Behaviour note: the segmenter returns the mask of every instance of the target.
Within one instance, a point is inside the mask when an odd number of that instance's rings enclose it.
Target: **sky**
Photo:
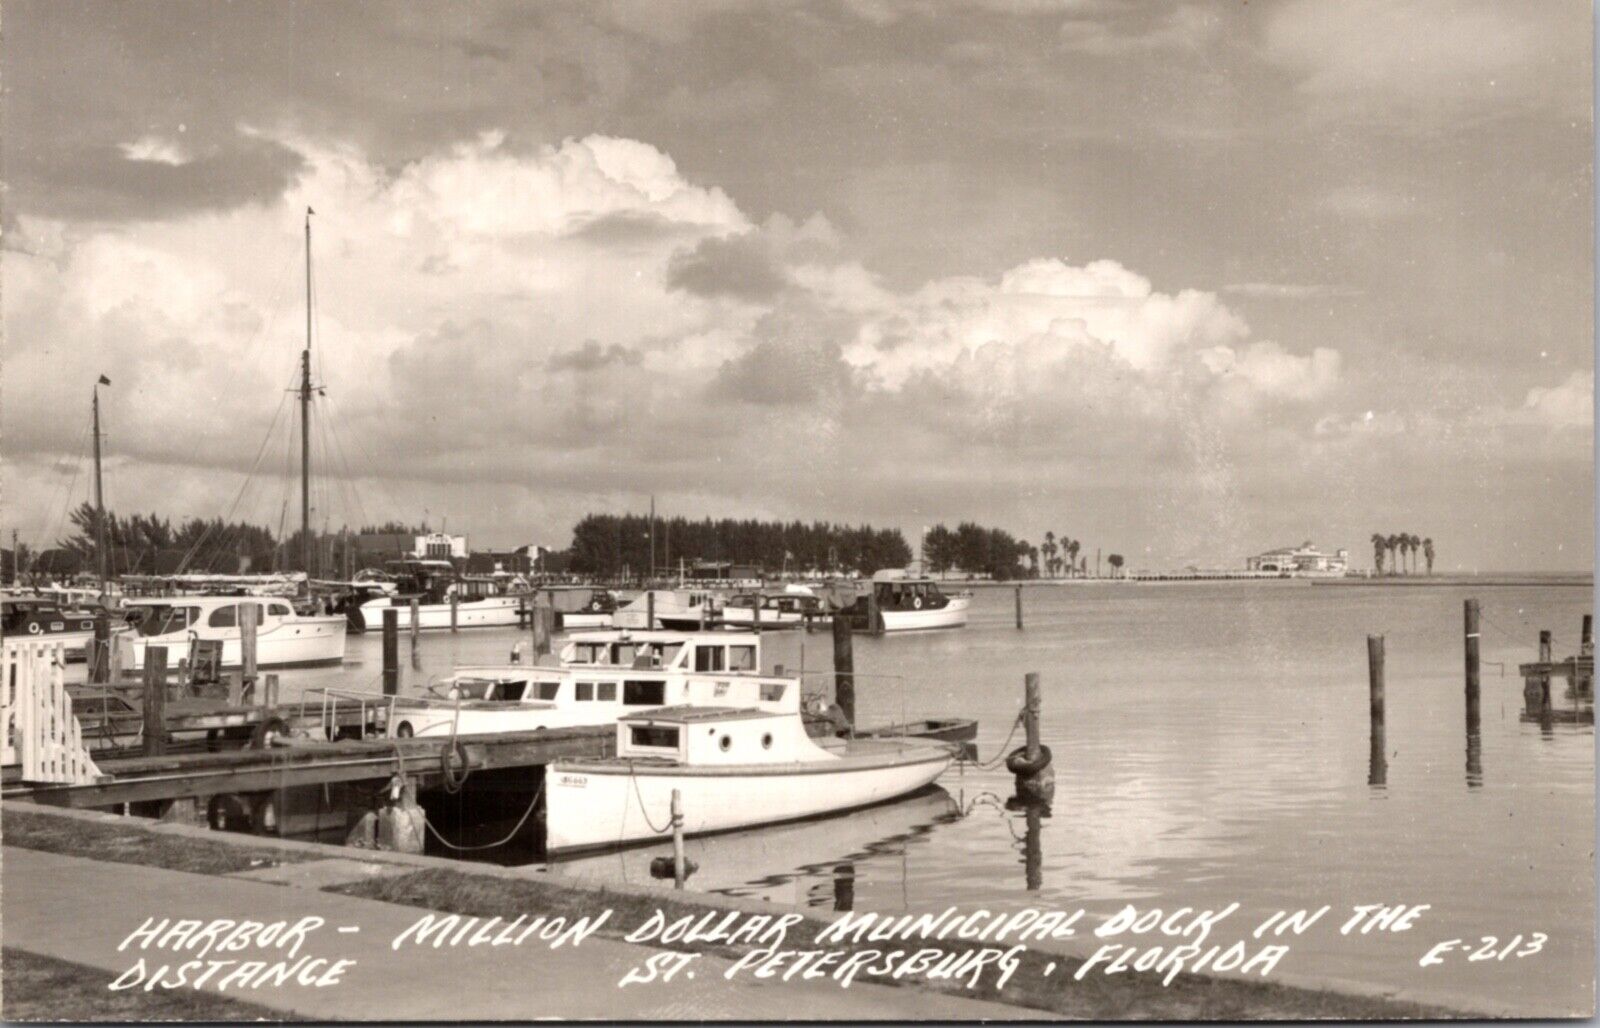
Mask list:
[[[296,525],[292,389],[306,333],[304,220],[313,221],[316,524],[430,520],[480,546],[567,545],[574,520],[593,510],[754,517],[898,525],[913,543],[924,526],[974,519],[1038,544],[1049,530],[1142,567],[1242,566],[1245,555],[1307,539],[1370,564],[1372,532],[1432,537],[1441,570],[1593,570],[1593,30],[1588,3],[1345,2],[1147,3],[1112,0],[873,0],[524,3],[174,2],[127,4],[11,0],[2,37],[0,521],[36,546],[61,538],[66,507],[88,497],[89,392],[100,374],[110,508]]]

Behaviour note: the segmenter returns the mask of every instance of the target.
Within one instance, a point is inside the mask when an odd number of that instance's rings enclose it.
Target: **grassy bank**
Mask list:
[[[1077,983],[1070,979],[1081,962],[1059,954],[1030,950],[1003,991],[986,984],[974,990],[908,978],[897,985],[978,999],[994,1000],[1056,1016],[1097,1020],[1372,1019],[1461,1018],[1461,1012],[1416,1003],[1245,980],[1181,974],[1165,987],[1152,975],[1092,973]],[[487,918],[522,911],[575,918],[610,908],[615,913],[597,934],[620,939],[659,909],[671,920],[731,909],[728,903],[687,893],[597,886],[508,875],[498,869],[469,864],[441,866],[435,861],[362,852],[362,858],[408,864],[411,871],[328,887],[327,891],[441,912]],[[2,826],[6,845],[198,873],[225,874],[269,865],[351,856],[341,848],[277,843],[244,835],[156,832],[151,822],[134,819],[94,820],[8,803]],[[814,939],[829,921],[809,917],[787,934],[784,949],[851,949],[841,945],[813,947]],[[14,982],[7,976],[7,1000],[20,988],[23,1002],[50,1003],[26,978]],[[698,945],[675,947],[734,959],[748,948]],[[965,945],[947,940],[939,946],[951,952]],[[140,1006],[139,1018],[164,1016]],[[77,1013],[76,1004],[56,1009]],[[1045,966],[1059,965],[1047,976]]]
[[[9,1022],[36,1021],[119,1022],[164,1021],[224,1022],[300,1020],[292,1016],[266,1007],[190,989],[147,993],[141,989],[110,991],[113,976],[99,969],[34,954],[8,946],[0,951],[0,977],[4,983],[4,994],[0,1001],[0,1016]]]

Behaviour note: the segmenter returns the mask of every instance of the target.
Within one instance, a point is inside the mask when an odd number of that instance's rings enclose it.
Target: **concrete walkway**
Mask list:
[[[328,923],[310,936],[300,955],[356,959],[339,984],[319,989],[294,984],[218,992],[210,981],[205,990],[320,1020],[521,1020],[544,1018],[687,1020],[968,1020],[1037,1018],[1039,1011],[857,981],[846,991],[831,980],[723,979],[729,961],[704,955],[670,984],[615,985],[628,972],[662,950],[594,937],[556,950],[531,939],[520,947],[391,948],[392,939],[426,912],[420,909],[249,878],[211,876],[6,847],[0,853],[0,889],[4,896],[4,945],[121,974],[141,956],[132,947],[119,954],[116,946],[148,917],[279,921],[317,914]],[[253,948],[235,953],[209,953],[205,959],[278,960],[279,951]],[[143,951],[148,967],[194,957],[152,949]],[[507,910],[502,917],[537,916],[541,912]],[[339,933],[339,926],[359,926],[359,932]]]

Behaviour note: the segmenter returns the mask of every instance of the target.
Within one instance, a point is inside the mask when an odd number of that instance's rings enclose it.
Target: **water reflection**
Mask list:
[[[1050,817],[1051,811],[1049,804],[1041,801],[1014,796],[1006,802],[1007,811],[1023,811],[1025,829],[1020,841],[1025,871],[1025,887],[1027,891],[1039,891],[1043,884],[1043,866],[1042,825],[1043,819]]]

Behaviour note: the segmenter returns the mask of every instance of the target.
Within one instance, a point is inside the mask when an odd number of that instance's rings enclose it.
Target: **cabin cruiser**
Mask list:
[[[168,646],[170,660],[187,653],[191,640],[222,641],[222,668],[242,667],[240,606],[252,602],[257,608],[257,666],[263,668],[341,664],[345,652],[346,619],[338,615],[305,615],[297,613],[286,598],[259,596],[174,596],[125,599],[124,612],[131,630],[121,636],[118,643],[123,669],[141,670],[147,646]]]
[[[64,644],[68,660],[84,660],[86,648],[93,638],[97,610],[87,604],[72,604],[46,595],[0,595],[0,638]]]
[[[383,628],[384,611],[395,609],[398,629],[411,629],[411,602],[416,599],[420,631],[456,628],[513,627],[520,623],[521,597],[507,594],[503,585],[493,578],[458,576],[453,564],[443,560],[408,560],[389,563],[390,581],[377,581],[357,587],[340,606],[354,631],[377,631]]]
[[[647,590],[616,610],[612,622],[616,628],[647,629],[656,627],[686,631],[701,629],[718,622],[723,608],[719,594],[703,590],[681,590]],[[647,624],[653,603],[655,625]]]
[[[674,793],[680,797],[685,835],[697,835],[797,820],[869,806],[912,793],[935,781],[955,757],[950,744],[911,738],[873,739],[814,739],[807,735],[799,710],[781,712],[750,707],[677,705],[629,713],[618,719],[615,758],[567,758],[552,762],[545,774],[546,852],[558,854],[660,840],[671,824]]]
[[[564,588],[547,590],[554,601],[558,619],[557,626],[566,630],[605,629],[613,627],[613,620],[618,604],[615,594],[608,590],[595,588]]]
[[[791,584],[782,592],[754,593],[740,594],[729,599],[723,607],[721,617],[725,624],[752,625],[759,623],[765,625],[794,625],[831,618],[829,610],[809,587]]]
[[[848,612],[853,621],[869,630],[880,627],[884,632],[957,627],[966,625],[971,593],[946,594],[933,579],[923,576],[910,576],[902,572],[879,571],[870,584],[873,604],[869,604],[867,595],[858,595]],[[881,620],[881,626],[874,626],[868,623],[874,609]]]
[[[448,734],[475,735],[611,724],[620,716],[637,710],[677,704],[735,704],[777,712],[801,712],[799,681],[760,675],[760,637],[754,633],[713,631],[702,633],[617,630],[575,633],[549,664],[463,667],[432,688],[430,696],[394,699],[389,724],[394,737]]]

